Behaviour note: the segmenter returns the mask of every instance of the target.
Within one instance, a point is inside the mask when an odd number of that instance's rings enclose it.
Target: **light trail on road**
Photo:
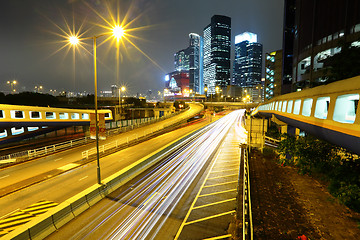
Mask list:
[[[231,113],[204,128],[186,140],[178,150],[138,181],[120,195],[116,197],[117,204],[107,209],[101,209],[95,217],[81,231],[74,235],[72,239],[91,239],[94,233],[101,239],[149,239],[154,238],[181,198],[198,174],[209,162],[217,150],[231,126],[235,123],[241,126],[241,117],[244,111],[240,110]],[[106,230],[101,227],[106,223],[107,225]]]

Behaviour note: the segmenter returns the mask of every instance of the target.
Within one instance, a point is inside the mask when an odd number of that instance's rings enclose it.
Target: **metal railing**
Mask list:
[[[250,187],[249,166],[249,152],[246,147],[242,147],[242,155],[244,163],[243,166],[243,202],[242,207],[243,205],[243,240],[247,240],[249,239],[253,240],[253,232],[252,215],[251,204]]]

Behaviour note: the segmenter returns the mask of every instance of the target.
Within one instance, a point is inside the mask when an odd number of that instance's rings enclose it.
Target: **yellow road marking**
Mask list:
[[[58,170],[67,171],[68,170],[76,167],[80,165],[79,164],[71,163],[66,165],[65,165],[61,167],[57,168]]]
[[[230,214],[237,212],[234,210],[231,211],[215,215],[214,215],[207,217],[203,218],[188,222],[185,223],[185,225],[188,225],[199,222],[211,219],[218,217],[224,216]]]
[[[238,176],[238,173],[234,174],[233,174],[222,176],[217,177],[209,178],[206,180],[216,179],[228,177],[233,176]]]
[[[211,193],[202,195],[199,195],[199,197],[203,197],[207,196],[216,195],[218,194],[230,192],[237,191],[237,189],[233,189],[229,190],[223,191]]]
[[[213,187],[223,185],[234,183],[237,183],[239,181],[229,181],[231,182],[220,183],[211,185],[207,185],[202,188],[204,188]]]
[[[230,165],[217,167],[212,168],[214,169],[218,169],[230,167],[234,166],[238,166],[239,168],[240,164],[234,164]]]
[[[205,240],[215,240],[228,238],[233,236],[230,234],[226,234],[228,235],[224,235],[210,238],[202,239]]]
[[[212,203],[198,206],[197,206],[192,209],[197,209],[206,207],[215,205],[223,203],[232,201],[236,200],[236,198],[233,198],[225,200]]]
[[[219,173],[228,171],[232,171],[239,170],[238,168],[235,168],[226,170],[218,171],[213,171],[210,173]]]

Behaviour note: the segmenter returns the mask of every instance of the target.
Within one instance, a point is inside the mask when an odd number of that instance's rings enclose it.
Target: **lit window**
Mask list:
[[[11,118],[16,119],[23,119],[24,117],[24,112],[19,110],[11,110],[10,112]]]
[[[24,133],[24,128],[23,127],[17,128],[19,127],[12,127],[11,130],[12,135],[16,135]]]
[[[68,113],[59,113],[59,118],[62,119],[68,119],[69,117],[68,118]]]
[[[314,99],[309,98],[307,99],[305,99],[303,103],[302,114],[304,116],[309,116],[311,115],[311,111],[313,100]]]
[[[359,94],[348,94],[346,95],[338,96],[335,103],[335,107],[334,111],[333,120],[338,122],[345,123],[353,123],[355,122],[356,114],[359,98]]]
[[[87,113],[83,113],[82,115],[82,119],[89,119],[89,114]]]
[[[56,117],[55,118],[55,113],[53,112],[47,112],[45,113],[46,119],[55,119]]]
[[[286,107],[287,101],[284,101],[283,104],[282,108],[282,112],[285,112],[286,111]]]
[[[30,111],[30,118],[33,119],[41,119],[41,113],[37,111]]]
[[[71,119],[79,119],[80,117],[79,113],[72,113],[71,115]]]
[[[291,113],[293,104],[293,100],[290,100],[288,103],[287,109],[287,113]]]
[[[296,99],[294,105],[294,109],[293,113],[297,115],[299,115],[300,111],[301,101],[299,98],[297,101]]]
[[[325,119],[327,118],[330,101],[330,97],[321,97],[317,99],[315,109],[314,117],[321,119]]]

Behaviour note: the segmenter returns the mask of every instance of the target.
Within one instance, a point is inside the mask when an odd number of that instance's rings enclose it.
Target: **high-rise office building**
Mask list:
[[[232,84],[237,85],[243,87],[252,87],[261,84],[262,66],[262,44],[257,42],[257,35],[249,32],[245,32],[240,34],[235,37],[235,57],[233,65],[233,75]]]
[[[190,61],[189,63],[190,53],[190,49],[188,48],[181,50],[175,53],[174,56],[175,60],[174,62],[175,70],[178,71],[188,71],[189,69]]]
[[[326,65],[328,58],[340,52],[342,47],[348,44],[355,47],[360,45],[360,1],[356,0],[346,0],[342,1],[336,0],[297,0],[294,2],[288,0],[289,6],[285,6],[285,18],[289,20],[293,25],[294,32],[293,47],[292,72],[292,90],[296,91],[326,83],[328,82],[328,76],[331,72],[331,67]]]
[[[183,72],[184,71],[189,72],[189,89],[194,93],[203,93],[203,41],[202,37],[195,33],[189,33],[189,47],[185,49],[181,50],[174,54],[174,62],[175,70],[179,72]]]
[[[223,88],[230,84],[230,64],[231,30],[231,18],[226,16],[214,15],[211,19],[211,23],[204,28],[204,86],[206,86],[208,90],[207,93],[211,94],[215,93],[215,87],[218,86],[221,88]]]
[[[204,90],[203,81],[203,38],[199,35],[195,33],[190,33],[189,36],[190,40],[189,51],[189,76],[190,80],[189,85],[190,89],[195,93],[203,94],[203,88]]]
[[[283,84],[282,70],[283,62],[282,63],[283,57],[283,52],[282,50],[278,50],[270,53],[266,53],[265,62],[265,100],[268,100],[274,97],[278,96],[282,94]]]

